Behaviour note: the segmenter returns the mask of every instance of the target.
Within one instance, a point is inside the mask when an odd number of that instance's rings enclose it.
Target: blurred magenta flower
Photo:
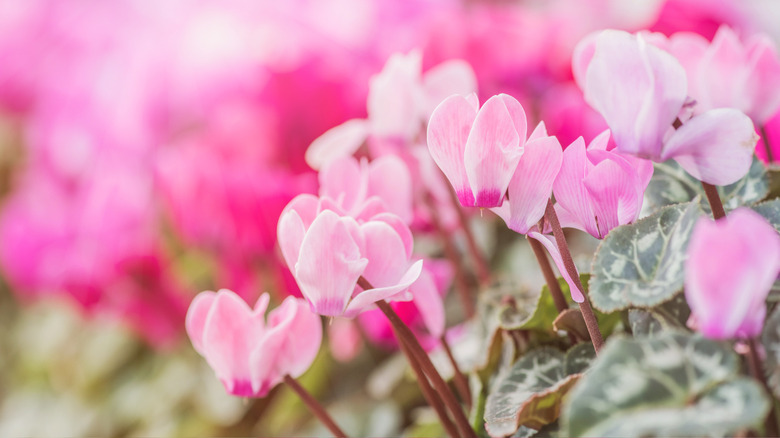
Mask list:
[[[773,41],[766,35],[760,34],[741,42],[736,32],[728,26],[722,25],[716,33],[711,42],[699,34],[688,32],[680,32],[672,35],[664,48],[676,57],[685,69],[688,78],[689,94],[696,102],[694,109],[697,114],[715,108],[734,108],[745,113],[758,125],[764,125],[780,108],[780,60]]]
[[[370,307],[378,300],[411,299],[408,288],[419,277],[422,267],[422,261],[410,262],[413,241],[411,233],[403,222],[396,216],[387,213],[378,215],[367,221],[359,223],[352,217],[342,217],[331,210],[316,211],[309,206],[293,205],[285,211],[279,221],[278,239],[284,258],[298,283],[304,297],[309,301],[312,311],[325,316],[342,316],[351,318]],[[375,287],[366,291],[357,286],[357,281],[362,276]]]
[[[766,312],[766,298],[780,271],[780,237],[774,227],[756,212],[746,208],[740,208],[732,212],[726,217],[715,222],[702,216],[695,226],[688,248],[688,258],[685,265],[685,295],[692,311],[693,325],[705,336],[715,339],[750,338],[757,336],[761,333]]]
[[[604,238],[610,230],[620,225],[634,222],[638,219],[645,191],[653,173],[652,162],[631,156],[621,154],[613,150],[608,150],[610,131],[604,131],[587,146],[581,136],[563,151],[563,163],[553,186],[556,203],[555,207],[563,227],[573,227],[586,232],[599,239]]]
[[[524,152],[527,130],[526,115],[520,103],[512,97],[504,94],[493,96],[479,108],[476,93],[465,97],[458,95],[449,97],[434,110],[429,123],[427,139],[430,152],[434,160],[453,186],[461,204],[468,207],[498,207],[502,205],[511,179]]]
[[[266,324],[265,315],[270,299],[269,293],[262,294],[252,310],[238,295],[227,289],[222,289],[216,293],[209,291],[198,294],[193,300],[187,313],[186,329],[195,350],[204,357],[229,394],[244,397],[263,397],[287,375],[296,378],[303,374],[310,367],[318,352],[322,338],[322,324],[320,318],[308,310],[305,301],[288,296],[279,307],[269,313]]]
[[[745,175],[749,168],[757,139],[751,119],[738,110],[723,108],[707,111],[688,120],[683,120],[688,89],[685,70],[673,56],[649,43],[642,34],[632,35],[622,31],[606,30],[594,37],[586,38],[578,47],[573,60],[573,69],[587,101],[604,117],[612,132],[618,151],[659,162],[674,159],[688,172],[699,180],[716,185],[730,184]],[[676,131],[671,125],[677,120],[684,122]]]
[[[381,141],[389,141],[410,144],[421,134],[432,112],[439,103],[447,97],[454,94],[465,95],[476,91],[476,77],[469,64],[461,60],[448,60],[422,74],[422,52],[416,49],[407,54],[396,53],[389,58],[382,71],[371,78],[367,100],[368,119],[351,119],[325,132],[312,143],[306,152],[306,161],[313,168],[318,170],[333,159],[354,154],[367,139],[375,138]]]

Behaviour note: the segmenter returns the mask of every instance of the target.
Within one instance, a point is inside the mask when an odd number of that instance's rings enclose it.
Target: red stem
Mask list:
[[[461,399],[467,405],[467,410],[471,410],[472,403],[471,394],[469,388],[468,381],[460,370],[456,360],[448,343],[444,335],[440,339],[441,344],[454,370],[454,382]]]
[[[716,220],[720,219],[726,216],[725,210],[716,187],[713,185],[702,181],[701,183],[703,187],[706,196],[710,205],[713,217]]]
[[[747,355],[749,369],[752,376],[761,383],[767,393],[771,396],[772,392],[767,383],[763,370],[762,364],[757,349],[757,343],[755,338],[752,338],[747,341],[748,350]],[[770,437],[778,437],[778,426],[774,403],[771,403],[770,409],[766,419],[765,420],[765,426],[764,435]]]
[[[454,191],[450,188],[449,192],[452,205],[456,212],[462,228],[465,234],[470,254],[474,262],[478,279],[481,287],[484,287],[490,284],[490,272],[486,261],[476,243],[476,240],[472,232],[467,218]]]
[[[335,423],[324,408],[318,403],[316,399],[309,394],[295,379],[288,375],[285,375],[283,381],[292,389],[293,389],[307,406],[312,413],[337,437],[348,437]]]
[[[549,199],[546,209],[545,216],[551,225],[556,242],[562,257],[565,268],[568,274],[579,289],[585,293],[585,289],[582,285],[575,265],[574,263],[558,218],[553,206],[552,200]],[[584,319],[596,353],[598,354],[603,344],[603,338],[599,328],[597,320],[589,302],[587,295],[584,301],[578,304]]]

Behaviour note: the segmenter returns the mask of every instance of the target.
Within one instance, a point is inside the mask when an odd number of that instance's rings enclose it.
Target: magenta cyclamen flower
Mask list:
[[[205,358],[223,384],[227,392],[233,395],[245,397],[263,397],[288,374],[295,379],[308,369],[316,356],[322,340],[322,328],[320,318],[308,310],[304,301],[293,297],[286,298],[280,307],[270,312],[266,323],[265,314],[270,298],[267,293],[262,294],[253,310],[232,291],[223,289],[216,293],[209,291],[200,293],[191,303],[186,320],[186,329],[194,348]]]
[[[726,217],[715,222],[707,218],[700,218],[694,229],[688,249],[688,257],[685,268],[685,296],[691,308],[695,324],[701,333],[712,339],[748,338],[758,336],[761,332],[766,312],[766,298],[780,271],[780,237],[775,229],[760,215],[746,208],[740,208],[732,212]]]
[[[511,96],[504,94],[493,96],[479,109],[476,94],[465,97],[457,95],[447,98],[434,111],[429,122],[427,139],[430,152],[434,160],[454,187],[461,205],[490,208],[501,206],[510,183],[526,147],[527,122],[525,113],[519,102]]]
[[[688,87],[685,70],[672,55],[651,44],[641,35],[632,35],[622,31],[606,30],[594,38],[589,38],[580,43],[574,55],[573,66],[576,78],[583,89],[586,101],[603,116],[612,132],[618,151],[659,162],[674,159],[688,172],[699,180],[716,185],[730,184],[747,174],[757,139],[751,119],[738,110],[730,108],[712,109],[685,121],[684,113]],[[676,130],[671,126],[679,118],[683,124]]]
[[[309,301],[312,311],[322,315],[352,317],[373,306],[376,301],[397,299],[408,300],[412,298],[407,292],[411,284],[419,277],[422,267],[422,261],[410,262],[413,242],[411,233],[406,225],[397,216],[387,213],[376,215],[370,220],[360,223],[351,217],[339,215],[331,210],[318,211],[319,207],[308,204],[292,203],[280,218],[278,228],[278,239],[283,255],[305,298]],[[356,284],[361,275],[375,287],[365,291]]]
[[[563,154],[563,163],[553,186],[556,203],[555,207],[563,227],[573,227],[586,232],[599,239],[604,238],[609,231],[619,225],[631,223],[638,219],[645,191],[653,174],[653,167],[651,162],[631,156],[623,155],[613,150],[607,150],[610,132],[606,131],[596,137],[586,148],[584,140],[580,137],[567,147]]]

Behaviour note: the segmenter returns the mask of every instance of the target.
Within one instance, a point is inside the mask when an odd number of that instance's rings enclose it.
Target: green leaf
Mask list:
[[[685,329],[691,312],[683,293],[678,293],[674,298],[662,304],[651,309],[630,309],[628,313],[628,321],[631,329],[631,333],[636,337],[643,336],[651,336],[659,333],[665,330],[674,330]]]
[[[759,204],[752,207],[751,208],[762,216],[770,222],[775,228],[780,233],[780,199],[774,199]]]
[[[766,352],[766,359],[765,363],[768,386],[776,397],[780,397],[780,308],[774,310],[771,315],[767,320],[764,327],[761,340]]]
[[[740,360],[728,345],[708,340],[698,335],[666,332],[653,337],[636,339],[626,338],[613,338],[607,344],[580,383],[569,393],[561,419],[561,436],[609,436],[632,437],[665,436],[725,436],[747,428],[759,427],[767,413],[770,405],[760,385],[753,380],[740,376]]]
[[[612,230],[600,245],[594,258],[589,286],[589,294],[594,307],[604,312],[612,312],[632,307],[653,307],[671,299],[682,289],[684,278],[683,265],[690,236],[695,222],[702,214],[698,201],[666,207],[634,224],[620,226]]]
[[[681,203],[690,202],[697,196],[704,196],[704,192],[700,182],[688,174],[673,159],[663,163],[655,163],[653,176],[645,193],[645,207],[651,212],[655,212],[666,206]],[[747,175],[732,185],[717,187],[725,208],[729,210],[745,205],[751,205],[765,198],[769,192],[769,179],[766,168],[763,163],[754,156],[751,166]],[[707,211],[709,206],[704,202]]]
[[[563,398],[574,385],[595,355],[592,345],[581,343],[569,350],[566,354],[556,349],[545,347],[531,351],[518,360],[509,370],[498,377],[492,393],[488,395],[485,411],[486,429],[491,436],[505,436],[515,433],[519,426],[537,430],[557,420]]]

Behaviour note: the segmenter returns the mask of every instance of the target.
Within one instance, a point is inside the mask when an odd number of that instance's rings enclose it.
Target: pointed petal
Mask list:
[[[559,143],[555,137],[545,137],[528,143],[509,185],[508,191],[510,208],[510,220],[507,224],[509,228],[519,233],[524,234],[542,219],[548,200],[552,194],[554,182],[562,163],[563,152]]]
[[[451,96],[443,101],[433,112],[428,126],[427,141],[431,156],[453,186],[462,206],[474,206],[474,199],[464,162],[466,143],[473,124],[478,112],[467,99],[461,96]]]
[[[540,121],[533,131],[529,137],[527,143],[537,139],[548,137],[546,126],[544,121]]]
[[[294,274],[304,296],[309,302],[313,312],[327,316],[340,316],[343,312],[359,278],[369,261],[361,255],[359,243],[355,239],[358,227],[354,219],[347,217],[342,218],[327,209],[319,214],[307,232],[301,245],[300,255],[295,267]]]
[[[746,85],[747,90],[745,94],[751,98],[750,108],[747,113],[757,124],[762,125],[766,124],[768,120],[780,110],[780,58],[772,41],[765,35],[758,35],[747,43],[750,69],[747,74],[748,79]]]
[[[327,131],[311,143],[305,154],[305,161],[313,170],[318,170],[334,159],[352,155],[357,151],[367,138],[369,130],[369,126],[367,121],[363,119],[351,119]]]
[[[579,137],[563,151],[563,160],[560,171],[553,185],[553,189],[557,207],[567,212],[570,219],[569,223],[570,227],[573,222],[577,224],[576,228],[581,229],[594,236],[599,235],[595,222],[595,216],[586,187],[582,183],[591,165],[588,160],[586,146],[583,138]]]
[[[333,160],[322,168],[318,175],[320,187],[319,196],[326,196],[336,201],[345,211],[350,211],[365,199],[367,190],[367,179],[363,174],[360,163],[354,158],[350,156],[337,158]]]
[[[469,181],[475,197],[475,206],[488,208],[500,206],[510,180],[522,155],[525,130],[521,139],[510,106],[517,115],[517,106],[508,103],[516,100],[504,94],[491,97],[480,109],[466,143],[464,160]]]
[[[390,285],[386,287],[379,287],[361,292],[353,298],[344,314],[344,317],[351,318],[372,306],[376,301],[391,299],[395,296],[404,292],[416,281],[422,271],[423,261],[419,260],[411,265],[395,284]]]
[[[379,197],[386,203],[388,211],[397,215],[407,224],[413,220],[412,205],[412,184],[409,169],[404,161],[393,155],[386,155],[375,160],[371,163],[369,171],[368,188],[369,195]]]
[[[202,355],[204,354],[203,345],[203,334],[205,327],[207,316],[217,294],[211,291],[205,291],[198,294],[193,300],[190,305],[186,316],[185,323],[186,331],[192,343],[195,350]]]
[[[758,138],[755,133],[751,120],[741,112],[733,109],[723,108],[708,111],[691,119],[675,131],[664,146],[662,160],[673,158],[689,173],[699,180],[715,185],[727,185],[735,182],[747,173],[752,162],[752,158]]]
[[[536,240],[543,244],[553,259],[561,275],[567,283],[569,285],[572,298],[575,302],[579,303],[584,302],[584,296],[582,291],[576,285],[567,271],[563,262],[562,257],[554,237],[552,236],[544,235],[537,232],[530,232],[527,236]]]

